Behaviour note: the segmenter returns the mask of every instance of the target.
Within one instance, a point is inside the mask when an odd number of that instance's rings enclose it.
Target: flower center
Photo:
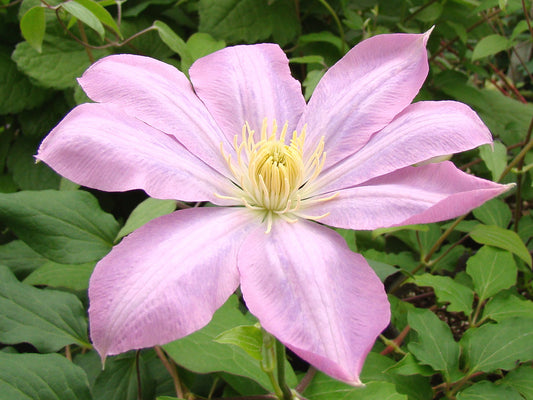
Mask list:
[[[284,125],[278,136],[277,131],[277,124],[274,119],[270,132],[266,118],[263,122],[260,135],[256,137],[255,132],[246,123],[243,127],[240,142],[238,136],[234,137],[234,146],[237,157],[237,163],[233,163],[231,156],[225,153],[221,146],[221,151],[234,177],[235,193],[231,196],[217,196],[224,198],[238,201],[248,208],[261,213],[267,223],[267,232],[269,232],[274,218],[280,217],[290,222],[295,222],[300,217],[311,219],[318,219],[326,215],[315,217],[303,215],[300,210],[312,202],[329,200],[335,196],[322,197],[313,195],[314,189],[311,183],[319,175],[325,160],[324,143],[322,138],[314,151],[308,159],[304,161],[305,126],[299,134],[294,130],[290,143],[286,143],[288,124]]]

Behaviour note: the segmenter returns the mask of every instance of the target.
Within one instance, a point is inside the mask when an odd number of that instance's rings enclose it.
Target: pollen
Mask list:
[[[217,194],[218,197],[238,201],[251,210],[261,214],[267,225],[267,234],[270,230],[274,219],[278,217],[290,222],[296,222],[298,218],[317,219],[326,216],[309,216],[302,213],[305,206],[318,201],[325,201],[331,199],[337,195],[317,196],[313,195],[313,187],[312,183],[320,173],[325,162],[324,141],[322,137],[312,154],[304,161],[304,151],[306,131],[306,126],[300,132],[294,131],[289,141],[287,137],[288,123],[284,125],[279,133],[276,121],[269,127],[267,119],[263,120],[260,135],[251,129],[247,122],[243,127],[240,137],[236,135],[233,142],[236,159],[234,163],[230,154],[225,153],[221,143],[221,151],[233,175],[234,191],[231,195],[223,195]]]

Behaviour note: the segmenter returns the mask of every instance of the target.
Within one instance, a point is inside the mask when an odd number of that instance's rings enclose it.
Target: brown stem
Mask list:
[[[13,1],[9,3],[4,5],[0,5],[0,9],[7,8],[15,5],[23,1],[21,0],[16,0],[14,1]]]
[[[92,65],[95,61],[95,60],[91,50],[87,45],[88,45],[88,40],[83,23],[79,20],[77,21],[82,41],[83,41],[85,50]]]
[[[524,161],[525,154],[519,161],[516,166],[518,171],[517,177],[516,197],[515,211],[514,218],[515,222],[514,227],[515,232],[518,232],[519,224],[522,212],[521,186],[522,182],[522,174],[519,172],[523,169]],[[531,136],[533,129],[533,118],[531,119],[526,138],[526,143],[531,141]]]
[[[396,338],[391,341],[399,348],[403,342],[403,341],[409,332],[411,327],[407,324],[404,328]],[[394,345],[390,345],[380,352],[381,355],[386,355],[394,351],[395,349]]]
[[[449,49],[454,43],[460,39],[460,38],[461,37],[457,36],[456,37],[452,39],[445,44],[440,47],[434,55],[431,56],[429,62],[433,62],[435,58],[442,54],[445,50]],[[500,13],[501,11],[502,10],[498,9],[496,10],[490,14],[486,15],[485,17],[468,28],[467,29],[466,31],[469,32],[488,21],[489,20]]]
[[[532,27],[529,15],[525,2],[525,0],[522,0],[521,2],[524,13],[525,19],[529,29],[531,37],[533,38],[533,27]]]
[[[157,355],[171,376],[173,381],[177,397],[180,398],[185,398],[184,395],[179,377],[177,370],[174,364],[168,360],[160,346],[155,346],[154,349]]]
[[[317,371],[313,366],[310,366],[305,375],[295,388],[298,393],[303,393],[305,390],[309,385],[315,376]]]

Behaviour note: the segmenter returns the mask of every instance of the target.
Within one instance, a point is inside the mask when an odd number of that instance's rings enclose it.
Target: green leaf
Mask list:
[[[396,373],[400,375],[414,375],[431,376],[435,375],[435,371],[427,365],[423,365],[418,362],[411,353],[407,353],[400,361],[386,371]]]
[[[502,228],[506,228],[510,223],[512,218],[512,214],[510,209],[505,202],[501,200],[496,198],[485,203],[480,207],[473,210],[473,214],[478,220],[487,225],[491,225],[498,226]]]
[[[83,46],[74,41],[52,36],[45,36],[41,54],[26,42],[22,42],[17,45],[13,53],[12,58],[16,63],[19,69],[34,80],[39,86],[61,90],[73,87],[77,84],[76,78],[82,75],[82,74],[91,63]],[[96,60],[108,54],[108,50],[93,50],[92,53]]]
[[[29,342],[42,352],[54,352],[67,345],[75,343],[84,346],[89,346],[87,336],[87,325],[85,317],[85,309],[77,297],[69,293],[58,291],[38,289],[19,282],[5,265],[0,267],[0,342],[10,344]]]
[[[383,283],[387,277],[399,271],[399,269],[389,264],[369,259],[365,259]]]
[[[336,35],[329,31],[323,31],[321,32],[316,32],[305,34],[300,36],[298,40],[300,44],[305,45],[303,44],[316,43],[329,43],[336,47],[341,52],[343,48],[343,43],[340,37],[336,36]]]
[[[82,369],[76,366],[63,357],[57,354],[9,354],[0,352],[0,392],[3,398],[11,400],[91,400],[92,398],[86,376]]]
[[[143,355],[141,354],[139,358],[139,368],[141,393],[138,394],[138,389],[135,352],[131,352],[126,354],[106,359],[105,369],[97,376],[92,389],[94,399],[117,400],[153,399],[155,392],[154,381],[149,375]]]
[[[422,224],[418,224],[414,225],[409,225],[393,227],[383,228],[379,228],[372,231],[372,237],[374,238],[385,234],[394,233],[400,231],[407,230],[411,230],[416,231],[425,232],[429,231],[429,227],[427,224],[421,225]]]
[[[49,93],[48,91],[33,85],[26,76],[19,71],[16,64],[12,59],[7,48],[0,47],[0,114],[18,113],[23,110],[33,108],[39,105],[45,100]],[[6,150],[9,147],[5,145]]]
[[[75,1],[67,1],[62,3],[61,6],[69,13],[90,27],[97,32],[102,39],[105,37],[105,29],[104,27],[96,15],[90,10],[85,7],[85,6],[74,0]]]
[[[508,39],[502,36],[497,34],[493,34],[486,37],[480,40],[476,45],[472,53],[472,61],[492,55],[496,54],[511,47],[512,45]]]
[[[41,138],[35,138],[19,137],[11,147],[7,162],[8,168],[12,173],[13,179],[20,189],[25,190],[32,190],[55,189],[59,188],[59,184],[61,177],[56,173],[47,165],[43,163],[36,163],[34,156],[37,150]]]
[[[440,276],[429,274],[424,274],[415,276],[415,283],[419,286],[429,286],[433,288],[439,302],[442,303],[449,303],[447,310],[453,312],[463,312],[467,317],[472,312],[472,308],[474,297],[472,290],[467,287],[456,282],[451,277]]]
[[[324,66],[325,65],[325,61],[323,57],[324,56],[316,55],[308,55],[306,56],[298,57],[294,57],[289,60],[290,63],[303,64],[319,64]]]
[[[457,400],[503,400],[501,399],[510,400],[523,400],[522,396],[513,388],[504,386],[496,385],[495,383],[487,381],[478,382],[457,394]]]
[[[478,328],[472,328],[468,330],[460,341],[466,360],[466,364],[470,374],[479,371],[490,373],[498,369],[509,370],[513,369],[518,362],[525,362],[533,359],[533,319],[510,318],[502,321],[496,324],[486,324]]]
[[[443,6],[440,2],[436,2],[428,5],[429,6],[422,6],[421,12],[414,11],[418,13],[416,13],[415,18],[420,21],[428,23],[433,23],[439,18],[443,11]]]
[[[176,208],[176,200],[163,200],[148,198],[140,203],[132,212],[124,225],[120,230],[117,235],[115,242],[119,240],[153,219],[173,212]]]
[[[94,262],[90,263],[71,265],[60,264],[49,261],[30,274],[23,282],[30,285],[43,285],[53,287],[61,287],[74,290],[86,290],[88,287],[89,279],[95,266]]]
[[[514,370],[509,372],[505,377],[496,383],[508,386],[513,388],[521,394],[527,400],[533,400],[533,368],[527,365],[523,365]]]
[[[282,45],[293,39],[299,32],[299,22],[293,2],[289,0],[278,0],[273,2],[250,0],[219,0],[215,2],[211,0],[200,0],[198,8],[200,22],[198,31],[210,33],[214,38],[221,39],[231,42],[246,42],[251,43],[266,39],[271,36]]]
[[[263,359],[262,355],[263,335],[260,327],[255,325],[251,325],[247,326],[238,326],[222,333],[214,339],[217,343],[228,344],[237,346],[243,349],[249,355],[259,361]]]
[[[418,340],[410,342],[408,346],[409,351],[423,364],[429,365],[435,370],[443,372],[447,382],[452,381],[458,372],[460,351],[459,346],[454,340],[452,333],[448,325],[442,321],[433,313],[430,310],[413,308],[409,311],[408,318],[408,322],[412,329],[418,333]]]
[[[432,391],[429,378],[418,375],[405,376],[390,371],[396,365],[392,359],[375,352],[370,352],[365,361],[361,375],[361,379],[364,384],[376,381],[393,383],[396,387],[397,392],[408,396],[409,400],[429,400],[432,396]],[[421,366],[430,369],[428,366]]]
[[[475,292],[479,295],[480,301],[490,298],[500,291],[508,288],[516,283],[517,273],[517,267],[513,257],[509,252],[488,246],[483,246],[476,254],[468,259],[466,271],[472,278],[474,286]]]
[[[119,28],[115,21],[109,12],[100,4],[92,0],[73,0],[77,3],[81,5],[95,16],[97,17],[100,22],[106,25],[112,29],[122,38],[122,36]]]
[[[164,23],[160,21],[156,21],[152,24],[156,29],[161,39],[168,47],[182,58],[192,58],[190,51],[185,43],[169,26]]]
[[[508,291],[504,291],[499,293],[490,300],[485,306],[483,314],[483,319],[491,319],[495,321],[500,322],[506,319],[518,317],[519,318],[528,318],[533,319],[533,301],[522,299],[512,294]]]
[[[10,268],[11,270],[17,277],[22,278],[26,276],[42,265],[47,260],[28,246],[22,240],[16,240],[0,246],[0,259],[2,264]]]
[[[312,70],[310,71],[309,71],[302,85],[305,89],[305,91],[304,96],[306,100],[309,100],[315,88],[316,87],[323,76],[325,72],[325,70]]]
[[[493,180],[498,180],[502,173],[505,169],[507,165],[507,150],[504,144],[496,140],[492,145],[488,144],[479,147],[479,153],[485,164],[491,173]]]
[[[258,362],[252,358],[241,348],[218,343],[215,340],[220,334],[236,326],[251,324],[250,319],[239,311],[238,298],[232,295],[225,304],[215,313],[211,322],[204,328],[186,337],[163,346],[165,350],[173,359],[178,364],[196,373],[207,373],[223,371],[236,375],[247,377],[257,382],[267,390],[272,390],[271,384],[267,376],[261,369]],[[287,362],[286,367],[290,371],[287,376],[289,385],[293,387],[296,383],[296,378]]]
[[[83,191],[48,191],[28,191],[6,194],[0,194],[0,219],[22,240],[40,254],[51,260],[65,264],[79,264],[98,260],[108,253],[111,248],[118,229],[118,224],[112,216],[102,211],[96,199],[90,193]]]
[[[365,382],[365,387],[355,388],[344,383],[335,380],[320,372],[313,378],[310,385],[306,389],[304,393],[305,398],[309,400],[374,400],[378,399],[383,400],[408,400],[407,396],[398,392],[394,384],[387,382]]]
[[[20,29],[23,37],[32,47],[40,53],[42,49],[42,43],[44,38],[46,26],[45,13],[45,8],[41,6],[37,6],[29,9],[22,18],[20,22]]]
[[[480,224],[473,229],[470,233],[470,236],[478,243],[492,246],[507,250],[516,255],[526,262],[531,268],[532,264],[532,259],[527,248],[518,235],[518,234],[513,231],[501,228],[497,226]]]
[[[193,62],[200,58],[212,53],[218,50],[223,49],[226,45],[225,41],[221,40],[215,40],[211,35],[207,33],[198,32],[191,35],[187,41],[186,44],[189,51],[190,58],[184,58],[182,61],[182,69],[188,71]]]

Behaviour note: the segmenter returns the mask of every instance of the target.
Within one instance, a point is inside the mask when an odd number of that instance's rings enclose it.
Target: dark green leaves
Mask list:
[[[271,2],[250,0],[219,0],[215,2],[208,0],[201,0],[199,6],[200,24],[199,28],[200,32],[206,32],[218,39],[223,39],[233,43],[241,41],[254,42],[267,39],[272,36],[275,40],[284,44],[293,38],[298,33],[299,28],[293,2],[286,0],[280,0]]]
[[[0,392],[3,398],[11,400],[88,400],[92,399],[86,375],[81,368],[74,365],[65,358],[57,354],[8,354],[0,352]]]
[[[18,44],[12,56],[19,69],[34,80],[39,86],[61,90],[75,86],[76,82],[75,78],[79,77],[91,63],[84,48],[77,43],[72,41],[64,41],[60,38],[50,36],[45,39],[40,53],[36,50],[27,42],[22,42]],[[91,53],[97,58],[99,58],[107,54],[104,50],[96,50]]]
[[[11,344],[26,342],[33,344],[37,349],[43,352],[53,352],[69,344],[75,343],[84,346],[88,346],[87,331],[84,308],[76,296],[64,292],[38,289],[19,282],[6,267],[0,266],[0,342]]]
[[[177,363],[190,370],[201,373],[207,373],[219,371],[224,371],[233,374],[248,377],[270,390],[271,386],[267,376],[261,369],[257,360],[251,357],[240,347],[219,343],[215,339],[222,333],[235,326],[250,324],[251,320],[240,312],[237,305],[238,301],[235,296],[231,296],[227,302],[216,312],[211,322],[203,329],[175,342],[162,346],[165,350]],[[293,375],[291,385],[295,379]]]
[[[83,263],[97,260],[104,256],[111,248],[119,227],[113,217],[101,210],[95,198],[87,192],[81,191],[27,191],[9,194],[0,194],[0,220],[10,227],[17,236],[24,241],[37,252],[52,260],[60,263],[69,264]]]

